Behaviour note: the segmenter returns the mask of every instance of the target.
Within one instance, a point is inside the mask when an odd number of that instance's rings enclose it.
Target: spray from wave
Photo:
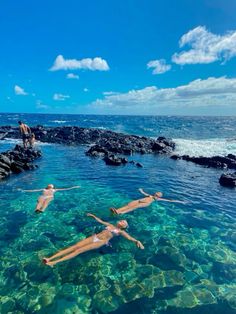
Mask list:
[[[228,139],[219,139],[214,139],[195,140],[187,139],[174,139],[175,144],[176,142],[176,146],[175,153],[176,153],[180,155],[199,156],[210,157],[218,155],[219,156],[225,156],[229,154],[233,154],[236,155],[236,138]]]

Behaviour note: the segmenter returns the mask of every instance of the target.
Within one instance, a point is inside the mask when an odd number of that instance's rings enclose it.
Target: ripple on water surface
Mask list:
[[[108,167],[99,159],[91,159],[85,156],[83,148],[48,145],[42,147],[44,157],[38,163],[40,168],[33,172],[27,172],[1,184],[0,204],[1,208],[0,237],[1,245],[0,278],[0,313],[37,313],[41,314],[56,313],[156,313],[168,314],[179,313],[197,313],[204,314],[208,312],[233,314],[236,310],[235,294],[236,288],[236,223],[234,209],[236,201],[235,190],[225,189],[219,186],[217,182],[220,172],[214,169],[207,169],[181,161],[174,161],[165,157],[145,156],[136,156],[132,157],[143,163],[144,169],[139,169],[130,164],[125,167]],[[149,192],[162,190],[167,198],[186,199],[190,202],[186,205],[170,203],[156,203],[149,207],[123,216],[129,223],[129,233],[143,242],[146,250],[139,250],[128,240],[115,238],[112,242],[112,246],[84,254],[52,268],[47,267],[41,263],[42,257],[50,255],[59,249],[70,245],[102,229],[96,222],[86,216],[86,212],[93,212],[105,220],[114,222],[118,219],[110,215],[108,208],[112,206],[120,206],[131,200],[139,197],[138,187],[142,187]],[[82,189],[56,193],[54,201],[42,215],[34,215],[34,208],[38,193],[20,193],[16,188],[23,187],[27,189],[44,187],[49,181],[58,186],[82,185]]]

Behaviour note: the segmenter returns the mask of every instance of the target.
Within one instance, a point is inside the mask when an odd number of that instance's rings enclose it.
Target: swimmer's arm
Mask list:
[[[80,188],[80,186],[72,186],[74,187],[64,188],[55,189],[55,191],[62,191],[69,190],[73,189]]]
[[[102,220],[96,216],[90,213],[88,213],[87,216],[90,217],[94,218],[96,221],[106,226],[111,226],[113,225]]]
[[[39,192],[44,190],[42,189],[28,190],[26,190],[18,189],[19,191],[26,192]]]
[[[164,201],[169,202],[179,203],[186,204],[186,201],[172,200],[163,198],[159,198],[156,200],[160,201]]]
[[[134,242],[137,246],[138,248],[143,249],[144,249],[144,247],[142,243],[138,240],[130,236],[127,232],[123,231],[121,231],[120,234],[125,238],[130,241]]]
[[[139,192],[144,195],[148,197],[151,195],[149,194],[148,194],[145,192],[144,191],[142,188],[139,188]]]

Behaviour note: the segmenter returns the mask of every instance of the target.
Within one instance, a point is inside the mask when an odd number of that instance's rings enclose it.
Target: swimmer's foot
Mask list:
[[[49,258],[43,258],[42,260],[43,264],[47,264],[49,262]]]
[[[52,267],[57,263],[54,262],[47,262],[46,265]]]
[[[114,214],[118,215],[118,211],[115,209],[117,208],[111,207],[109,210]]]
[[[39,214],[44,212],[42,211],[44,210],[37,209],[36,208],[35,213]]]
[[[50,263],[49,258],[43,258],[42,262],[44,262],[42,263],[48,266],[53,267],[55,263],[56,262],[51,262]]]

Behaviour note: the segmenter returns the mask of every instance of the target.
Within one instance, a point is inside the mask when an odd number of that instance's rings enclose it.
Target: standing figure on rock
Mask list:
[[[22,136],[23,145],[26,150],[27,146],[29,143],[30,138],[31,134],[31,130],[29,126],[25,124],[21,121],[18,121],[20,132]]]
[[[32,133],[31,132],[29,142],[30,148],[33,148],[35,144],[35,135],[36,134]]]
[[[115,207],[110,208],[110,210],[113,214],[117,214],[118,215],[127,213],[133,211],[138,208],[148,207],[150,205],[155,201],[162,201],[180,203],[187,203],[183,201],[166,199],[161,196],[164,195],[160,192],[157,192],[152,195],[148,194],[149,193],[144,192],[144,190],[140,188],[139,191],[146,197],[136,200],[132,201],[126,205],[118,209],[114,208]]]
[[[43,258],[43,263],[51,267],[60,262],[68,260],[82,253],[96,249],[108,244],[111,239],[116,236],[122,236],[128,240],[134,242],[139,249],[145,249],[142,243],[136,239],[132,237],[126,232],[124,231],[128,226],[127,220],[118,221],[116,225],[111,224],[104,221],[92,214],[87,214],[87,216],[91,217],[101,224],[106,226],[102,232],[93,235],[83,240],[82,240],[66,249],[60,251],[52,256],[48,258]]]
[[[80,188],[80,186],[75,186],[68,188],[63,188],[55,189],[53,184],[48,184],[48,186],[47,187],[43,189],[27,190],[21,190],[24,192],[38,192],[42,191],[43,192],[41,196],[38,199],[37,204],[35,210],[36,213],[41,213],[45,211],[49,204],[54,198],[54,196],[55,192],[59,191],[63,191],[68,190]]]

